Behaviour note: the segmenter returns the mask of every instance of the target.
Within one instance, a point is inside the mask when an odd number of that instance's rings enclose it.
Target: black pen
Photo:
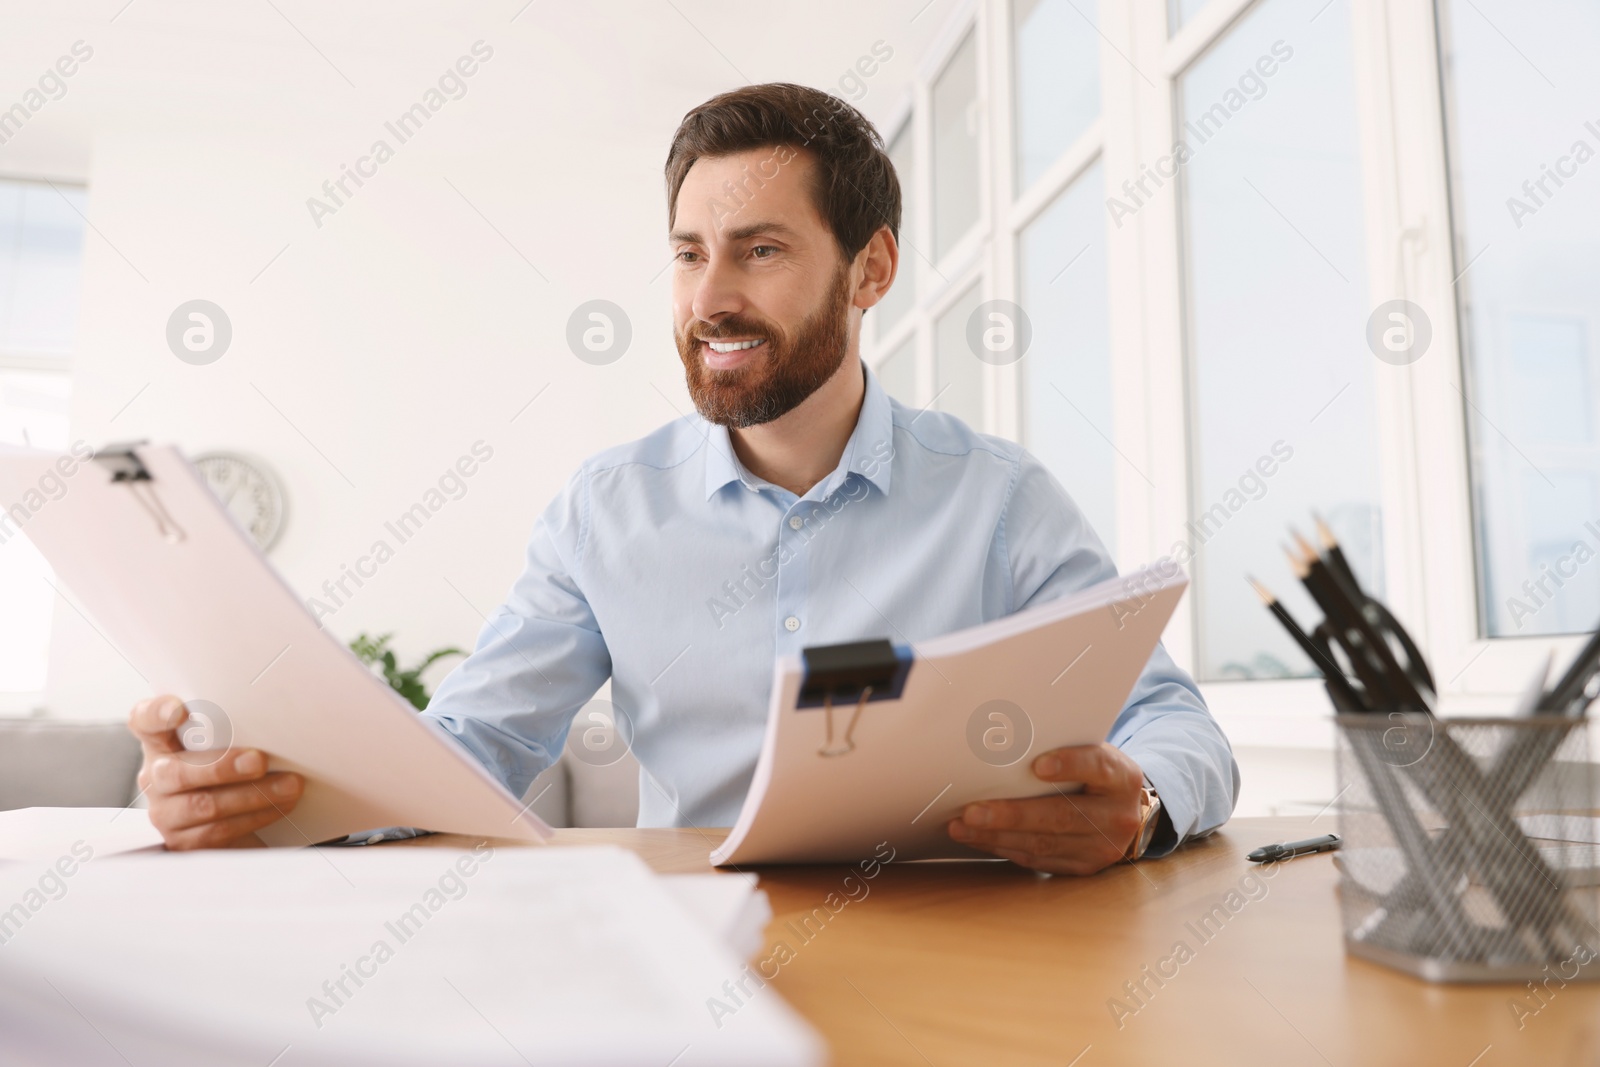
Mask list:
[[[1339,835],[1330,833],[1322,836],[1301,841],[1288,843],[1267,845],[1248,853],[1246,858],[1253,863],[1272,862],[1317,853],[1336,850],[1342,845],[1342,839]]]

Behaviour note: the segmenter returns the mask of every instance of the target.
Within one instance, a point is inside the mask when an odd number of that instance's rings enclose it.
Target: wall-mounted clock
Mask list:
[[[286,498],[280,480],[261,460],[232,452],[214,451],[192,457],[192,461],[229,512],[251,535],[263,552],[270,550],[282,532],[286,513]]]

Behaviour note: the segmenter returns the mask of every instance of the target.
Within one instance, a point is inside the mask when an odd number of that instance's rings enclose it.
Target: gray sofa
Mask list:
[[[140,765],[139,746],[123,723],[79,722],[29,718],[25,719],[0,719],[0,810],[39,806],[92,807],[122,807],[133,801],[138,792],[134,780]]]
[[[120,807],[136,801],[138,792],[135,780],[140,763],[139,747],[123,722],[77,722],[38,718],[0,718],[0,811],[33,806]],[[602,768],[565,756],[536,779],[524,799],[533,801],[530,809],[554,827],[631,827],[637,822],[639,765],[629,753],[616,762]]]

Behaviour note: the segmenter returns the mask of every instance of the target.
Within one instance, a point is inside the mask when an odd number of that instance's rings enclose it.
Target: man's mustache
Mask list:
[[[761,338],[772,339],[778,333],[765,324],[744,320],[725,320],[717,324],[710,324],[691,330],[689,334],[694,340],[716,341],[730,339],[748,339]]]

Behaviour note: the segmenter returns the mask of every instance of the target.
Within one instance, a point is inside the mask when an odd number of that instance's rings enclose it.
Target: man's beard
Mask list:
[[[699,413],[709,422],[735,428],[764,424],[783,416],[804,402],[839,369],[848,351],[849,265],[840,265],[820,306],[800,324],[793,336],[774,324],[734,314],[715,324],[699,323],[676,337],[690,395]],[[726,370],[708,368],[701,359],[699,339],[765,338],[747,364]]]

